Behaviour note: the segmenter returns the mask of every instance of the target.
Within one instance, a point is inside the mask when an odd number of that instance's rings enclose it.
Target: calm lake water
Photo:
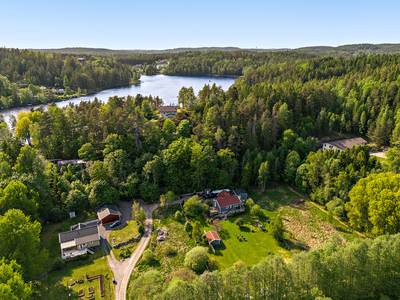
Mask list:
[[[65,107],[70,103],[79,104],[79,102],[92,100],[96,97],[103,102],[107,102],[109,98],[115,96],[122,97],[130,95],[135,96],[139,94],[146,96],[152,95],[153,97],[158,96],[162,99],[165,105],[178,103],[177,96],[178,98],[179,90],[183,87],[193,87],[195,94],[207,84],[211,85],[215,84],[222,87],[222,89],[226,91],[234,82],[236,78],[232,77],[218,77],[208,76],[194,77],[172,76],[163,75],[147,76],[142,75],[141,78],[141,84],[137,86],[133,85],[106,90],[100,92],[89,96],[85,96],[55,103],[59,107]],[[10,116],[11,115],[17,116],[19,111],[29,111],[31,107],[22,107],[1,111],[8,125]],[[44,105],[45,109],[48,105]],[[32,107],[39,107],[40,105]]]

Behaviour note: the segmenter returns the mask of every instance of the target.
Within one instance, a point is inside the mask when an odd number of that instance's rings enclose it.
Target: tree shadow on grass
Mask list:
[[[230,237],[231,237],[229,232],[227,231],[229,230],[223,229],[222,230],[218,232],[219,237],[222,239],[230,239]]]
[[[250,232],[250,228],[246,226],[242,226],[238,228],[240,228],[240,231],[245,232]]]
[[[223,255],[222,251],[226,250],[226,247],[223,241],[222,240],[219,246],[216,246],[214,247],[215,251],[215,255],[217,256],[221,256]]]
[[[160,260],[154,259],[149,263],[148,264],[147,262],[148,266],[155,268],[157,268],[161,266],[160,262],[158,261]]]

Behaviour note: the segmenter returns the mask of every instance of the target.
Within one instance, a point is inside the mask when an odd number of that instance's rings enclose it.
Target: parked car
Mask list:
[[[110,225],[110,228],[113,228],[121,224],[121,222],[122,221],[118,220],[114,222]]]

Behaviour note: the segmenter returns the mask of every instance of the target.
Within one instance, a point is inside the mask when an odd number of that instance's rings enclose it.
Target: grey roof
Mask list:
[[[336,147],[341,150],[344,150],[348,148],[352,148],[353,146],[357,146],[360,144],[365,144],[368,142],[363,139],[363,138],[357,137],[359,138],[355,138],[342,140],[332,142],[328,142],[326,143]]]
[[[236,189],[235,192],[236,194],[240,193],[243,194],[247,194],[246,190],[242,189]]]
[[[104,204],[96,208],[97,213],[99,220],[101,220],[107,216],[111,214],[116,215],[122,215],[119,210],[116,204]]]
[[[62,233],[59,234],[59,242],[62,243],[69,241],[71,241],[77,239],[91,236],[95,235],[99,236],[98,226],[96,225],[97,226],[86,227],[86,228],[74,230]]]

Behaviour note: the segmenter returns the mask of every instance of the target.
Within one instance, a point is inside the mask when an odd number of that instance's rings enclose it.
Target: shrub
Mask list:
[[[69,218],[69,214],[66,212],[58,208],[52,208],[48,213],[48,219],[52,222],[56,223],[60,222],[65,219]]]
[[[196,216],[196,215],[201,213],[205,213],[209,212],[209,208],[207,204],[196,195],[186,201],[186,202],[183,206],[184,210],[186,215],[191,216]]]
[[[142,257],[144,261],[148,264],[149,264],[153,261],[154,257],[154,256],[153,252],[149,249],[148,249],[144,251]]]
[[[75,257],[74,260],[75,261],[83,260],[88,258],[89,256],[89,254],[85,253],[87,254],[85,254],[78,256]]]
[[[144,233],[145,229],[143,225],[141,223],[138,227],[138,232],[140,233]]]
[[[188,267],[197,272],[201,272],[205,270],[205,264],[207,263],[208,259],[208,248],[199,246],[192,249],[186,254],[184,262],[185,266]]]
[[[184,228],[186,232],[191,233],[193,229],[193,228],[192,224],[188,221],[185,223],[185,227]]]
[[[169,256],[175,253],[175,251],[173,247],[171,246],[173,245],[167,244],[166,244],[163,249],[162,251],[164,256]]]
[[[130,248],[122,248],[120,251],[120,257],[126,258],[130,257],[132,252]]]
[[[175,215],[174,216],[175,220],[179,222],[181,222],[183,217],[182,213],[180,211],[176,211]]]
[[[64,268],[65,267],[65,263],[62,259],[61,257],[56,257],[53,261],[52,265],[52,269],[55,270],[60,270]]]
[[[250,213],[253,217],[257,216],[261,216],[262,214],[262,210],[260,206],[261,205],[255,204],[257,205],[252,206],[250,212]]]
[[[237,219],[236,219],[234,223],[240,227],[244,224],[244,222],[243,218],[239,218]]]
[[[196,275],[194,271],[188,268],[183,268],[181,269],[180,269],[174,273],[174,277],[178,277],[187,282],[192,282],[196,277]]]

